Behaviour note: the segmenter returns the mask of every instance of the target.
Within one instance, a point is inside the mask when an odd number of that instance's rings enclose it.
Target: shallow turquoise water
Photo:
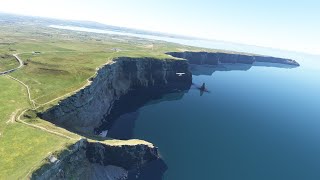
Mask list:
[[[164,175],[164,179],[173,180],[186,179],[226,179],[230,180],[241,179],[245,180],[306,179],[311,180],[320,178],[320,70],[319,59],[307,59],[299,59],[300,67],[291,69],[257,66],[252,67],[246,71],[217,71],[210,75],[193,76],[193,83],[201,85],[204,81],[210,92],[202,95],[196,88],[192,88],[183,95],[181,99],[175,100],[169,100],[180,96],[184,93],[169,94],[156,103],[151,103],[139,109],[136,115],[135,126],[133,134],[134,138],[144,139],[151,142],[158,146],[163,159],[168,168]]]

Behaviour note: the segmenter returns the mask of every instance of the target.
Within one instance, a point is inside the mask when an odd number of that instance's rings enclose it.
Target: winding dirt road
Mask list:
[[[18,54],[13,54],[13,55],[18,62],[19,62],[19,66],[13,69],[8,70],[3,72],[0,72],[0,75],[2,75],[10,73],[17,70],[18,69],[20,69],[24,64],[22,60],[18,57]]]

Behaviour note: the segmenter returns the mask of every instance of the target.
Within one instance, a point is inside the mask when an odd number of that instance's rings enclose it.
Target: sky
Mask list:
[[[111,25],[184,35],[216,40],[220,40],[253,45],[303,52],[314,54],[320,54],[320,0],[188,0],[82,0],[0,0],[0,12],[6,12],[18,14],[49,17],[64,19],[81,20],[89,20]]]

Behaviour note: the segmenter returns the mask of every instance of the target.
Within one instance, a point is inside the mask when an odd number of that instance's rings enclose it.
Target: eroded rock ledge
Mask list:
[[[126,179],[128,175],[128,171],[134,169],[139,168],[146,164],[159,158],[158,150],[152,144],[138,140],[121,141],[120,143],[110,144],[95,142],[91,142],[85,139],[82,139],[62,152],[57,155],[48,157],[48,162],[44,165],[32,173],[31,179],[45,180],[50,179],[105,179],[109,177],[111,179]]]

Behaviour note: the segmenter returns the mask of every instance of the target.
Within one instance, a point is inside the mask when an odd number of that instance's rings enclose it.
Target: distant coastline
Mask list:
[[[151,32],[151,34],[133,33],[133,30],[127,31],[125,27],[124,29],[119,28],[116,30],[113,28],[105,29],[99,28],[95,28],[83,26],[77,26],[64,24],[62,25],[52,24],[47,26],[52,28],[68,30],[85,32],[94,33],[107,34],[123,36],[128,36],[142,38],[152,40],[156,40],[174,43],[190,46],[205,48],[232,51],[242,53],[250,53],[263,55],[270,56],[285,58],[290,58],[303,57],[307,55],[310,56],[314,56],[318,57],[318,55],[306,54],[306,53],[290,51],[258,46],[235,43],[223,41],[209,40],[207,39],[190,37],[190,38],[179,36],[173,36],[175,35],[170,36],[165,34],[161,35],[156,32],[153,36]]]

